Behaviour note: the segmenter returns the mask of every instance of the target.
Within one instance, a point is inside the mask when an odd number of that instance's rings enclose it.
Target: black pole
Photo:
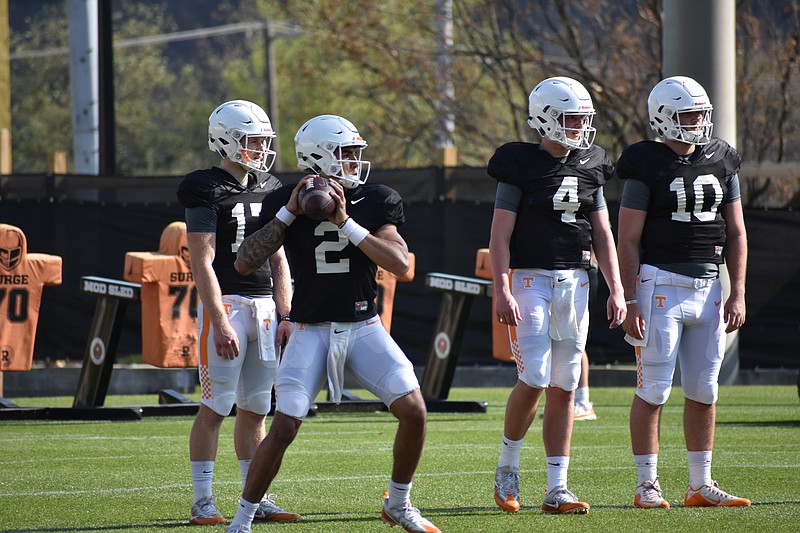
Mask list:
[[[115,150],[115,117],[114,113],[113,52],[112,4],[111,0],[97,0],[98,6],[98,58],[99,108],[99,176],[114,176],[116,171]]]

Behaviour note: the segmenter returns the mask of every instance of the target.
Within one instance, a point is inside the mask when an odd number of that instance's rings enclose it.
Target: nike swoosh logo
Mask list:
[[[566,281],[567,278],[558,278],[557,282],[558,280],[558,282],[562,282]]]
[[[706,158],[706,159],[710,159],[715,153],[716,152],[712,152],[708,154],[704,154]]]
[[[361,197],[361,198],[351,200],[351,205],[354,205],[360,202],[365,199],[365,197]]]
[[[720,301],[715,301],[715,303],[714,303],[717,308],[721,303],[721,299]]]
[[[590,158],[586,158],[584,159],[579,159],[579,163],[582,165],[583,165],[590,160]]]
[[[548,463],[550,462],[546,463],[550,466],[560,466],[560,464],[558,463]]]
[[[334,330],[334,334],[339,334],[344,332],[346,330]]]
[[[645,283],[649,282],[652,278],[647,278],[649,279],[645,279],[641,280],[641,283]]]
[[[211,471],[203,471],[204,474],[213,473],[213,470],[209,470]]]
[[[371,325],[377,323],[378,321],[378,319],[377,319],[370,321],[369,320],[365,323],[368,325]]]
[[[584,287],[588,285],[589,284],[588,280],[587,282],[584,282],[579,285],[582,287]]]

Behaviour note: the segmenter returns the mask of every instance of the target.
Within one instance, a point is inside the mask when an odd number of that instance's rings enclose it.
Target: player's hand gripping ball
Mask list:
[[[332,214],[335,208],[335,203],[333,198],[330,193],[331,189],[326,178],[319,176],[316,176],[306,181],[304,186],[298,191],[298,204],[304,215],[315,220],[325,220]]]

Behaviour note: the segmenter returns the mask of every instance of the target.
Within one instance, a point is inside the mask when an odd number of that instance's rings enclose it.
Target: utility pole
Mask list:
[[[11,137],[11,108],[10,61],[10,34],[8,0],[0,0],[0,175],[7,175],[11,173],[12,166]],[[2,391],[2,382],[0,377],[0,396]]]

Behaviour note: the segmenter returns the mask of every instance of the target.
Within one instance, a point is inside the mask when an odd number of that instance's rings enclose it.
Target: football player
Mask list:
[[[367,183],[370,165],[361,156],[367,145],[352,122],[335,115],[320,115],[306,122],[294,136],[299,168],[311,172],[295,186],[286,186],[264,198],[260,221],[263,227],[245,240],[237,253],[236,268],[245,275],[257,268],[283,244],[290,259],[295,285],[291,316],[296,325],[276,377],[276,413],[267,436],[259,448],[229,532],[249,532],[253,509],[277,474],[284,453],[295,438],[306,413],[326,381],[332,401],[340,401],[346,368],[361,386],[382,400],[399,422],[394,444],[392,475],[380,517],[386,522],[414,532],[440,532],[410,504],[412,478],[423,450],[427,412],[411,363],[381,324],[375,304],[377,265],[400,277],[409,269],[408,247],[396,228],[404,222],[402,201],[397,192],[381,184]],[[298,191],[317,174],[328,178],[337,208],[325,221],[304,217],[297,200]]]
[[[606,305],[611,329],[620,325],[626,314],[615,248],[602,187],[614,169],[604,150],[592,144],[596,130],[591,126],[595,112],[590,95],[582,84],[568,77],[553,77],[540,82],[529,95],[529,125],[541,135],[541,143],[511,142],[498,147],[488,164],[488,174],[498,181],[490,242],[496,319],[509,326],[511,349],[517,364],[518,379],[507,401],[501,450],[495,476],[494,498],[499,508],[510,513],[520,509],[519,466],[521,444],[534,418],[543,391],[547,399],[543,422],[543,437],[547,468],[547,490],[540,510],[548,514],[588,513],[590,505],[581,501],[566,487],[574,413],[574,392],[578,385],[589,323],[588,298],[592,247],[611,293]]]
[[[209,117],[208,146],[222,158],[218,166],[189,173],[179,185],[178,197],[185,210],[188,245],[193,275],[201,302],[198,309],[198,366],[202,397],[200,406],[190,434],[190,457],[194,494],[190,523],[196,525],[224,523],[212,494],[212,483],[220,426],[235,404],[237,409],[234,433],[234,443],[243,483],[257,447],[265,435],[265,417],[271,407],[271,394],[281,346],[292,332],[291,322],[276,318],[289,316],[291,292],[288,264],[283,249],[277,249],[264,264],[246,276],[239,274],[233,267],[236,252],[245,236],[257,228],[258,216],[263,196],[282,184],[268,172],[276,154],[269,148],[275,135],[267,114],[255,103],[235,99],[218,106]],[[269,497],[258,502],[255,518],[265,521],[294,521],[300,516],[279,508]]]
[[[662,80],[652,90],[648,99],[650,126],[664,142],[642,141],[625,148],[615,167],[624,184],[619,215],[619,260],[628,313],[623,326],[627,341],[635,347],[638,370],[637,388],[630,414],[631,440],[638,476],[633,505],[643,508],[669,508],[658,483],[657,468],[661,411],[671,392],[674,368],[679,360],[684,397],[684,432],[688,452],[689,486],[684,498],[685,506],[749,506],[751,502],[724,492],[710,476],[719,372],[724,355],[725,333],[738,329],[745,321],[745,276],[747,247],[737,172],[741,162],[738,153],[722,139],[712,137],[712,105],[703,87],[692,78],[677,76]],[[720,265],[727,262],[731,285],[730,295],[723,305]]]

